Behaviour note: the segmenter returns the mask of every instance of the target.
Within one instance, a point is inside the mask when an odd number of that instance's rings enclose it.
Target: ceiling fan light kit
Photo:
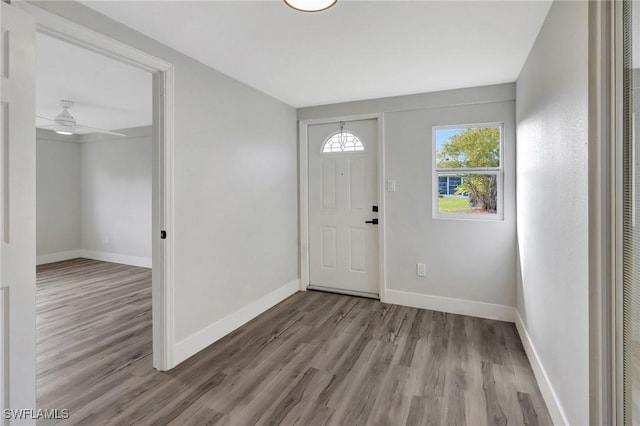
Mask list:
[[[69,136],[75,134],[71,131],[67,130],[61,128],[53,131],[56,133],[62,135]]]
[[[317,12],[321,11],[326,10],[333,6],[337,3],[337,0],[284,0],[285,4],[294,9],[299,11],[306,12]]]

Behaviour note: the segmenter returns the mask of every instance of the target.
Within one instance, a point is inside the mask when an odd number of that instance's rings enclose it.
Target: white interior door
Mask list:
[[[35,65],[36,58],[35,41],[36,28],[34,19],[24,12],[2,2],[1,7],[0,73],[2,77],[0,91],[0,284],[3,301],[0,319],[3,338],[0,342],[3,361],[0,369],[3,395],[2,400],[3,408],[22,409],[35,409],[36,400],[35,273]],[[9,424],[36,423],[29,418],[22,421],[11,420]]]
[[[309,216],[309,286],[341,291],[363,293],[378,296],[379,290],[378,233],[379,225],[365,222],[378,218],[378,213],[373,211],[378,204],[378,147],[377,120],[371,119],[328,124],[310,125],[308,130]],[[341,141],[339,136],[341,125],[346,139]],[[356,136],[360,144],[349,135]]]

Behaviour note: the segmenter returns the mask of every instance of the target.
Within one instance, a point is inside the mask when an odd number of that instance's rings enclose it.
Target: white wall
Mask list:
[[[387,302],[511,320],[515,301],[515,276],[516,254],[514,84],[491,86],[300,109],[297,116],[302,120],[346,116],[367,113],[384,113],[385,179],[396,179],[397,191],[384,193],[387,290],[382,296]],[[481,123],[483,122],[503,122],[505,134],[504,159],[504,220],[489,221],[432,219],[432,126]],[[416,263],[427,263],[427,278],[416,277]]]
[[[546,373],[550,389],[554,392],[562,421],[577,425],[589,424],[588,313],[588,222],[587,189],[588,39],[588,2],[554,2],[542,29],[517,82],[517,191],[519,254],[520,262],[517,293],[517,308],[534,349],[541,367]]]
[[[51,260],[59,260],[54,256],[79,249],[81,242],[81,230],[79,225],[81,220],[80,159],[80,146],[76,137],[60,137],[53,132],[38,129],[36,133],[36,248],[38,258],[47,257]]]
[[[175,228],[168,234],[175,242],[175,317],[176,357],[179,361],[203,348],[234,327],[297,290],[298,254],[296,110],[227,76],[74,2],[35,2],[41,7],[170,62],[175,65],[175,171]]]
[[[151,127],[122,130],[127,137],[94,134],[81,136],[81,227],[82,249],[91,252],[84,254],[106,257],[114,254],[113,260],[139,260],[139,264],[151,267],[151,247],[152,243],[151,224],[152,207],[151,203],[152,189],[152,144]]]

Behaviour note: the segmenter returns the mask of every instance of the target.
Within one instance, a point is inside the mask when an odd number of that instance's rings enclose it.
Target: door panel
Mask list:
[[[352,159],[349,159],[350,197],[350,210],[361,209],[365,209],[367,204],[366,201],[374,201],[372,200],[365,200],[365,195],[367,192],[366,184],[367,184],[366,178],[367,166],[365,159],[361,158],[356,158]]]
[[[2,61],[0,67],[2,76],[1,99],[3,110],[0,116],[0,221],[0,286],[5,303],[1,308],[2,330],[6,338],[0,342],[4,360],[2,374],[3,406],[16,409],[36,409],[35,353],[35,143],[35,20],[29,15],[3,2],[0,4],[2,41],[0,45]],[[12,419],[11,424],[21,424]]]
[[[337,231],[336,227],[322,226],[321,229],[321,266],[325,269],[336,269],[337,265],[337,241],[336,239]]]
[[[326,158],[322,160],[322,209],[335,209],[336,205],[336,188],[335,165],[335,160]]]
[[[377,295],[379,291],[378,226],[364,222],[379,216],[371,210],[373,206],[378,204],[378,140],[376,120],[361,120],[346,123],[343,130],[354,133],[364,145],[364,151],[338,152],[322,152],[325,140],[340,129],[340,122],[309,126],[309,231],[310,285],[332,289],[361,292]]]
[[[363,227],[350,227],[350,239],[349,243],[350,253],[350,272],[366,272],[367,268],[367,261],[366,257],[367,249],[367,230]]]

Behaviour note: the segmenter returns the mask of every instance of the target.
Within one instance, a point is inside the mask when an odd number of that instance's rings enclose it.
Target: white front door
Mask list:
[[[308,129],[309,187],[309,285],[337,291],[365,293],[376,297],[379,292],[378,232],[379,225],[368,223],[378,218],[378,213],[374,211],[378,205],[378,145],[377,120],[371,119],[328,124],[310,125]]]
[[[2,76],[0,114],[0,290],[3,301],[0,318],[3,338],[0,343],[3,362],[0,366],[3,408],[20,409],[35,409],[36,400],[35,271],[35,64],[36,59],[35,42],[36,27],[34,19],[24,12],[2,2],[0,11],[1,17],[0,72]],[[33,423],[29,418],[23,421],[10,420],[10,424]]]

